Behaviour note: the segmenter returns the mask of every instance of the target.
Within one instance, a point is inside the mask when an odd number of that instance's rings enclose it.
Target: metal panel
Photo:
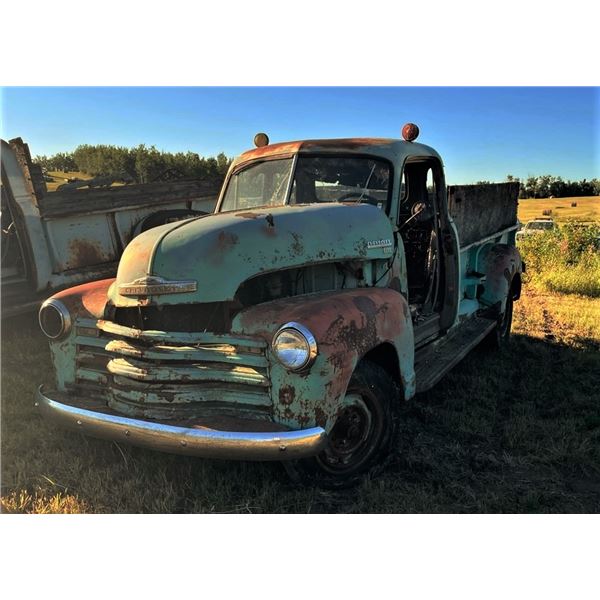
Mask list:
[[[519,182],[506,182],[508,183],[448,186],[448,206],[449,212],[457,228],[461,247],[466,246],[516,224],[519,186]]]
[[[117,261],[119,253],[113,237],[112,229],[108,214],[95,215],[79,216],[75,219],[71,218],[51,220],[45,223],[48,239],[52,249],[54,258],[53,271],[56,273],[89,266],[94,266]]]

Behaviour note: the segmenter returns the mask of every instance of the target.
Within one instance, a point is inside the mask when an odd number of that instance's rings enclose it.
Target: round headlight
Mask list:
[[[70,331],[71,325],[71,318],[69,312],[62,302],[55,299],[49,299],[44,302],[41,307],[39,313],[39,323],[42,330],[46,336],[52,339],[57,339],[65,336]]]
[[[311,365],[314,361],[317,355],[317,346],[315,338],[308,329],[297,323],[291,322],[284,325],[278,330],[274,336],[272,344],[272,348],[279,361],[288,369],[294,371],[299,371]]]

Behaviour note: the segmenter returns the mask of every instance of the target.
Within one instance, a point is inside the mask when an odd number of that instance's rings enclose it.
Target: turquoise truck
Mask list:
[[[120,259],[116,277],[83,284],[57,293],[44,302],[39,313],[40,326],[49,339],[57,381],[39,387],[35,402],[44,416],[83,433],[167,452],[222,459],[281,461],[295,480],[335,486],[355,482],[392,451],[400,404],[431,388],[472,349],[484,343],[495,348],[509,337],[514,301],[520,297],[523,266],[516,245],[518,183],[447,187],[441,156],[432,148],[416,142],[418,126],[406,124],[402,139],[357,138],[270,143],[265,133],[255,136],[255,148],[242,154],[231,165],[213,213],[152,228],[131,239]]]

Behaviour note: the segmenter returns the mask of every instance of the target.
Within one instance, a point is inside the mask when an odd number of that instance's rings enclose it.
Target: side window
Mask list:
[[[399,222],[400,226],[408,220],[418,222],[426,218],[432,218],[437,211],[437,203],[436,199],[437,189],[434,173],[435,165],[430,161],[419,160],[414,162],[407,162],[403,171],[400,192],[400,201]]]
[[[432,210],[436,210],[437,204],[436,196],[437,192],[434,176],[433,168],[429,166],[427,173],[427,178],[426,182],[427,188],[427,197],[429,205],[431,206]]]
[[[400,203],[402,203],[405,199],[407,192],[407,188],[405,178],[405,171],[403,170],[401,175],[400,192]]]

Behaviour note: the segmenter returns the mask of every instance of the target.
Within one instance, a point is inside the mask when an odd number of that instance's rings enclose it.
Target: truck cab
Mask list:
[[[123,251],[116,277],[62,291],[46,301],[40,311],[40,325],[49,338],[57,377],[53,387],[40,386],[36,402],[47,416],[89,434],[172,452],[219,458],[283,461],[292,477],[328,485],[351,483],[379,462],[392,446],[399,404],[430,388],[471,349],[484,339],[496,346],[509,336],[513,300],[519,298],[522,263],[514,246],[518,187],[508,184],[446,187],[442,159],[434,149],[415,142],[419,128],[409,123],[403,130],[404,140],[371,138],[303,141],[271,144],[263,133],[255,138],[256,147],[233,161],[213,214],[153,228],[134,238]]]

